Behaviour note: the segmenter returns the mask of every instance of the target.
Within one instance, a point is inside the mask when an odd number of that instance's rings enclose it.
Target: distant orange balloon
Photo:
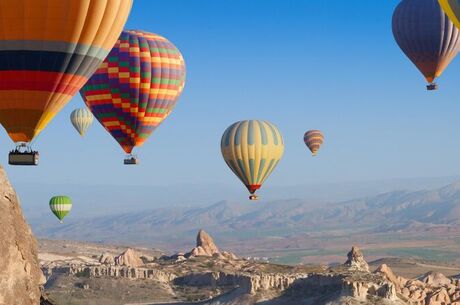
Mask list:
[[[305,133],[304,137],[304,141],[305,143],[312,153],[313,156],[317,156],[316,155],[324,141],[324,137],[321,131],[317,130],[310,130]]]

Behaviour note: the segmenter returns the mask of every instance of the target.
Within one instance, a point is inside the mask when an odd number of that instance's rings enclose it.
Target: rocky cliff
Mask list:
[[[390,268],[384,264],[375,271],[377,274],[381,274],[388,280],[393,283],[398,294],[410,304],[419,305],[460,305],[460,280],[446,277],[442,274],[438,273],[428,273],[417,279],[406,279],[400,276],[396,276]]]
[[[30,228],[26,222],[22,213],[19,201],[14,190],[9,182],[4,169],[0,167],[0,244],[0,305],[37,305],[40,301],[40,285],[44,284],[44,279],[39,267],[37,252],[37,243],[33,236]]]

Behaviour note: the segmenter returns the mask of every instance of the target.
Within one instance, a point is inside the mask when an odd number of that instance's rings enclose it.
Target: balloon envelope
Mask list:
[[[324,141],[324,136],[321,131],[317,130],[310,130],[305,133],[304,137],[304,141],[305,143],[312,153],[313,156],[316,156],[318,151],[323,143]]]
[[[252,120],[247,120],[235,123],[226,129],[221,140],[221,152],[226,163],[247,188],[251,194],[254,194],[262,185],[275,168],[282,157],[284,150],[283,138],[280,132],[276,126],[266,121]]]
[[[460,28],[460,4],[459,0],[439,0],[439,3],[452,22],[458,27],[456,28]]]
[[[91,125],[93,121],[93,116],[91,112],[86,107],[84,108],[80,108],[76,109],[71,113],[70,118],[72,124],[82,137],[83,136],[84,136],[86,132]]]
[[[44,129],[51,120],[81,88],[111,50],[128,17],[132,4],[132,0],[0,0],[0,17],[2,21],[0,35],[0,122],[14,142],[29,142]]]
[[[438,3],[438,0],[403,0],[397,7],[394,12],[392,26],[395,39],[398,44],[403,51],[422,73],[428,82],[433,82],[435,78],[439,77],[460,50],[460,38],[459,31],[444,13]]]
[[[185,84],[185,66],[183,58],[179,50],[165,38],[155,34],[139,31],[124,31],[107,58],[101,66],[82,89],[81,93],[87,105],[98,120],[128,154],[137,146],[141,146],[152,133],[168,116],[173,110]]]
[[[65,216],[69,213],[72,207],[72,200],[67,196],[55,196],[50,199],[49,204],[51,210],[56,217],[61,221],[63,220]]]

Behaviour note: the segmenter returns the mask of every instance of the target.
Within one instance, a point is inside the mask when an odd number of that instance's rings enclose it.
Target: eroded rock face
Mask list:
[[[143,261],[141,260],[140,256],[136,251],[132,249],[129,249],[124,252],[118,256],[115,257],[115,266],[120,266],[139,267],[143,265]]]
[[[221,252],[214,242],[212,237],[207,233],[203,230],[200,230],[197,236],[196,247],[192,249],[189,253],[185,254],[185,257],[196,256],[202,256],[213,257],[223,259],[235,260],[239,258],[233,253],[225,251]]]
[[[352,249],[347,255],[348,258],[345,264],[351,270],[361,271],[365,272],[369,272],[369,268],[368,264],[364,258],[364,257],[361,251],[357,246],[353,246]]]
[[[37,244],[36,240],[33,236],[30,228],[26,222],[22,213],[19,201],[14,190],[9,182],[4,169],[0,167],[0,244],[0,305],[37,305],[40,301],[40,291],[39,287],[44,284],[44,278],[39,266]]]
[[[191,251],[191,255],[196,256],[211,256],[215,254],[220,252],[218,248],[215,244],[211,236],[203,230],[200,230],[198,233],[196,243],[196,247]]]
[[[104,253],[100,256],[99,261],[102,264],[110,265],[114,265],[115,264],[115,260],[114,256],[109,253]]]
[[[420,305],[460,305],[460,288],[457,284],[457,280],[448,278],[441,273],[431,272],[426,274],[418,279],[414,279],[408,280],[402,277],[395,275],[388,266],[382,264],[375,272],[385,275],[386,278],[395,285],[397,292],[403,295],[411,304]]]
[[[398,291],[400,291],[407,283],[409,281],[399,276],[395,275],[391,268],[385,264],[383,264],[377,268],[375,272],[376,273],[382,274],[386,279],[393,283]]]
[[[445,286],[451,284],[452,280],[448,278],[441,273],[437,272],[429,272],[422,277],[421,280],[424,283],[434,287],[440,287]]]

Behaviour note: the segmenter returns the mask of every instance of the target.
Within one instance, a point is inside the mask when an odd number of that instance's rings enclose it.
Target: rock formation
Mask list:
[[[104,253],[100,256],[99,261],[102,264],[110,265],[114,265],[115,264],[115,260],[114,256],[109,253]]]
[[[211,236],[203,230],[199,230],[196,241],[196,246],[190,253],[194,256],[211,256],[215,254],[220,252],[218,248],[215,244]]]
[[[368,264],[364,258],[364,257],[361,251],[357,246],[353,246],[351,250],[347,255],[348,258],[346,262],[345,261],[345,266],[349,267],[350,270],[369,272],[369,268]]]
[[[396,276],[387,265],[381,265],[375,272],[383,275],[391,282],[395,285],[397,292],[406,298],[409,304],[422,305],[460,305],[460,285],[457,280],[448,278],[441,273],[431,272],[426,274],[418,279],[409,280],[399,276]]]
[[[15,192],[9,182],[4,170],[0,166],[0,224],[1,224],[0,237],[0,305],[35,305],[40,303],[40,285],[44,284],[44,277],[40,270],[37,254],[37,242],[33,236],[30,228],[26,222],[22,213],[20,205]]]
[[[407,284],[407,280],[401,277],[394,274],[390,267],[385,264],[380,265],[375,271],[375,273],[381,274],[389,281],[393,283],[398,291],[399,291]]]
[[[201,256],[205,256],[218,258],[225,259],[232,259],[234,260],[239,258],[233,253],[225,251],[221,252],[214,242],[212,237],[208,233],[201,229],[198,233],[196,241],[196,247],[192,249],[189,253],[185,254],[185,257]]]
[[[139,267],[143,265],[143,261],[141,260],[140,256],[135,250],[131,249],[127,249],[126,251],[119,255],[114,258],[115,264],[117,266]]]

